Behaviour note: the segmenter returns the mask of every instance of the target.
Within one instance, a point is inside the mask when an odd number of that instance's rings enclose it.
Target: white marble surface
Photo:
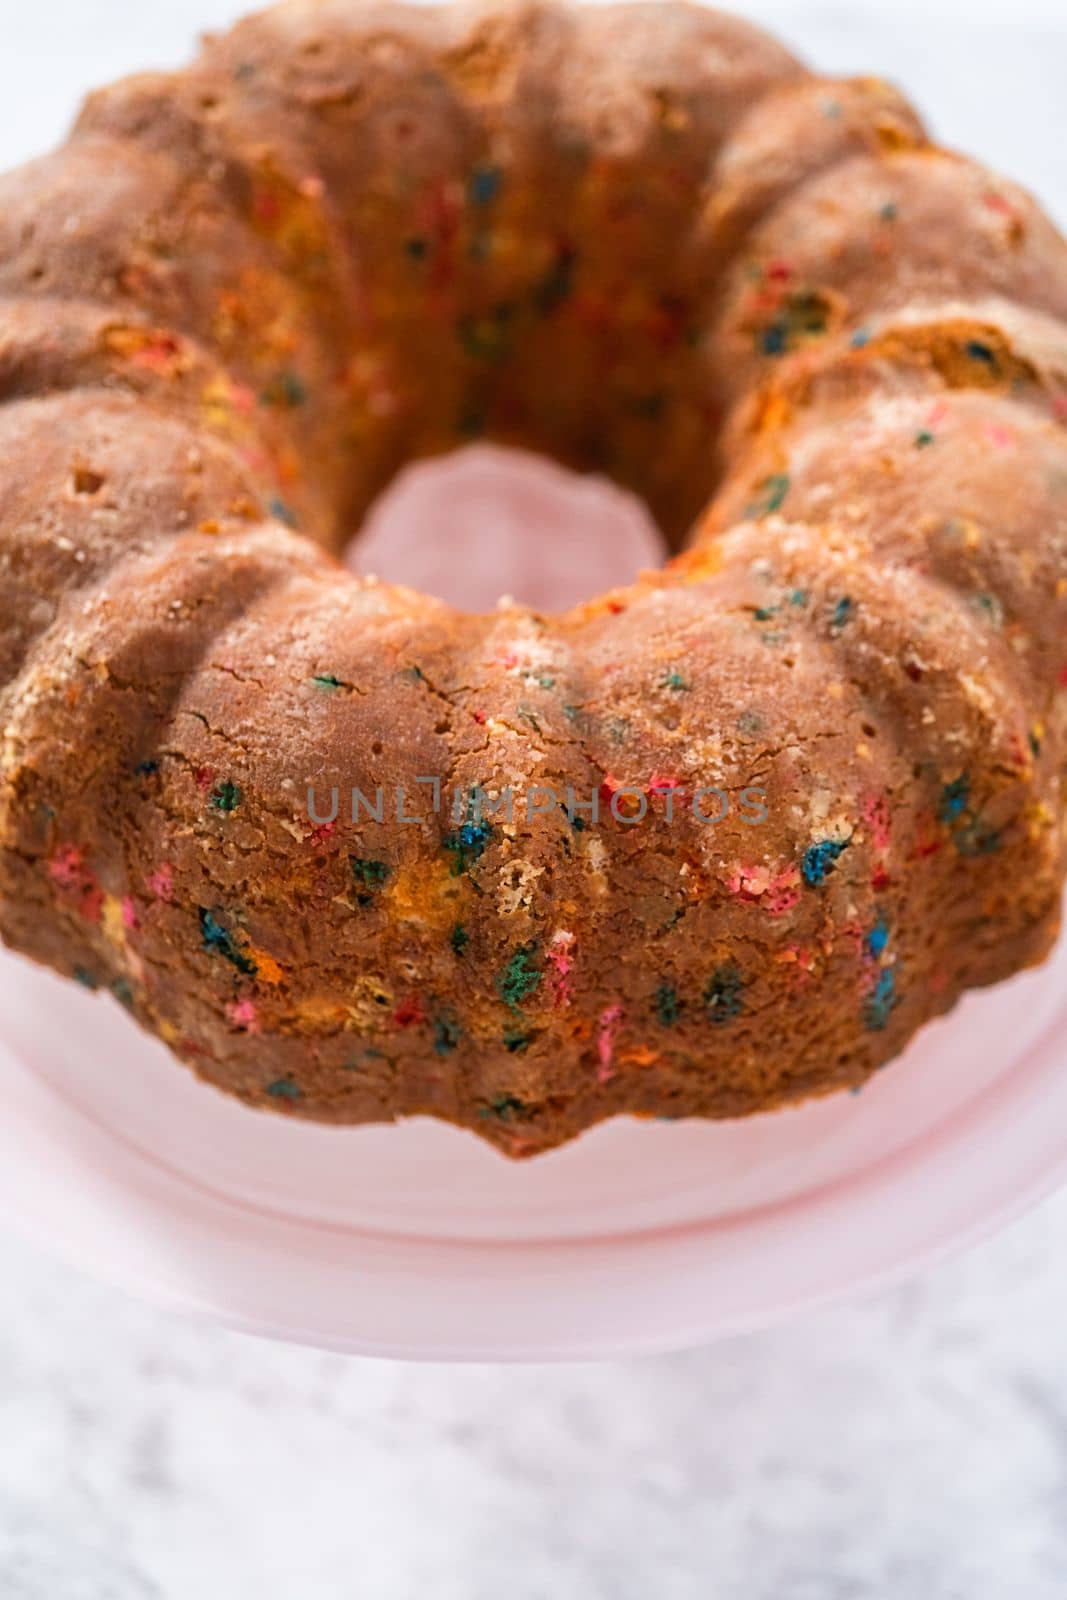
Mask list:
[[[0,1600],[499,1600],[956,1600],[1063,1600],[1067,1593],[1067,1193],[982,1247],[879,1299],[714,1349],[634,1364],[564,1369],[407,1368],[275,1347],[170,1319],[83,1279],[0,1230]],[[1067,33],[1056,28],[1057,0],[1003,0],[997,5],[813,5],[767,0],[748,9],[773,20],[816,61],[841,70],[877,66],[914,90],[944,136],[1025,179],[1067,218],[1067,163],[1062,88],[1067,70]],[[243,8],[232,0],[39,0],[35,7],[7,1],[0,71],[0,165],[57,139],[82,88],[127,69],[181,58],[197,24],[218,24]]]

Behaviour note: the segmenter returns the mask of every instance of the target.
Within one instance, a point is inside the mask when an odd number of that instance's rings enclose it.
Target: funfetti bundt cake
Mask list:
[[[860,1083],[962,994],[1043,959],[1056,934],[1065,864],[1063,782],[1067,716],[1067,248],[1030,197],[928,139],[910,106],[880,81],[819,79],[748,24],[692,5],[439,7],[290,0],[208,43],[188,71],[135,78],[91,98],[65,148],[3,179],[0,201],[0,497],[3,695],[2,928],[7,944],[117,999],[204,1078],[253,1106],[350,1124],[424,1113],[466,1126],[515,1157],[548,1149],[610,1115],[733,1117]],[[335,555],[398,466],[477,437],[523,446],[608,475],[644,496],[677,554],[667,568],[558,617],[509,606],[485,617],[343,571]]]

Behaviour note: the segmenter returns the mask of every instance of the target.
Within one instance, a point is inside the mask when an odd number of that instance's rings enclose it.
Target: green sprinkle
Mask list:
[[[661,681],[660,687],[677,692],[688,691],[691,686],[679,672],[671,670]]]
[[[716,968],[705,987],[703,999],[712,1025],[720,1025],[736,1018],[744,1010],[742,997],[745,981],[739,969],[732,963],[727,963]]]
[[[442,839],[442,848],[453,855],[452,876],[459,876],[467,871],[471,863],[477,861],[488,847],[492,838],[492,829],[486,821],[476,823],[468,822]]]
[[[655,999],[655,1008],[658,1021],[664,1026],[673,1026],[678,1022],[684,1005],[679,999],[675,985],[668,983],[661,983],[656,990]]]
[[[120,976],[113,980],[110,986],[111,992],[120,1003],[128,1009],[132,1009],[134,1002],[134,995],[132,987],[127,978]]]
[[[98,980],[92,972],[83,966],[78,965],[73,968],[73,976],[78,983],[89,991],[96,991],[99,986]]]
[[[213,808],[225,813],[231,813],[237,809],[241,803],[243,796],[241,788],[231,781],[227,780],[218,786],[210,796],[210,803]]]
[[[529,1033],[521,1031],[509,1030],[503,1036],[503,1042],[508,1052],[514,1054],[523,1053],[528,1047],[533,1036]]]
[[[971,605],[976,612],[990,621],[998,628],[1002,626],[1004,621],[1004,608],[998,597],[992,594],[983,592],[971,596]]]
[[[512,1095],[499,1095],[490,1102],[483,1115],[492,1115],[504,1121],[509,1120],[513,1117],[522,1117],[526,1111],[526,1106],[522,1100]]]
[[[307,399],[307,389],[299,376],[291,371],[287,371],[277,374],[261,393],[261,401],[267,406],[293,409],[303,406]]]
[[[316,687],[326,691],[334,691],[342,687],[342,683],[335,675],[327,673],[313,675],[312,682]]]
[[[461,924],[457,924],[452,931],[450,939],[451,948],[458,955],[462,955],[469,944],[469,934],[465,926]]]
[[[850,596],[843,596],[835,603],[830,618],[830,627],[833,632],[840,632],[851,619],[855,610],[855,605]]]
[[[536,942],[531,942],[515,951],[497,981],[498,991],[505,1003],[513,1010],[519,1010],[524,1000],[535,992],[541,984],[543,974],[530,962],[537,953],[538,947]]]
[[[357,858],[351,857],[350,863],[353,878],[358,888],[357,903],[362,906],[370,905],[375,893],[383,887],[391,874],[392,868],[387,862],[372,858]]]
[[[776,473],[764,479],[757,487],[757,498],[746,508],[745,517],[752,519],[757,519],[777,512],[781,507],[789,491],[791,481],[788,473]]]
[[[931,431],[923,429],[916,434],[914,442],[916,448],[925,448],[931,445],[935,442],[935,436]]]
[[[267,1085],[266,1093],[276,1099],[296,1101],[302,1097],[302,1089],[290,1078],[281,1078]]]

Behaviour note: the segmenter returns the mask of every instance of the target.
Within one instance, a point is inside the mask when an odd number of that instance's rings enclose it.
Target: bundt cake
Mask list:
[[[250,1105],[347,1124],[426,1114],[468,1127],[514,1157],[545,1151],[611,1115],[734,1117],[861,1083],[964,992],[1042,960],[1057,931],[1065,864],[1063,782],[1067,721],[1067,247],[1026,193],[929,141],[909,104],[878,79],[827,81],[748,24],[692,5],[410,7],[349,0],[290,0],[207,42],[188,71],[136,77],[90,98],[65,148],[4,178],[0,197],[0,663],[4,713],[0,909],[6,944],[116,999],[200,1075]],[[608,476],[645,498],[675,553],[666,568],[555,617],[510,604],[481,616],[343,570],[336,555],[398,467],[476,438],[521,446]]]

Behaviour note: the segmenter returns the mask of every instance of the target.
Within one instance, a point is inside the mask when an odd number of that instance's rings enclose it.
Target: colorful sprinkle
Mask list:
[[[970,781],[967,774],[964,774],[942,787],[939,815],[943,822],[950,823],[959,819],[967,809],[970,797]]]
[[[243,998],[229,1003],[226,1007],[226,1015],[232,1026],[246,1032],[259,1032],[259,1020],[257,1008],[251,999]]]
[[[231,781],[227,780],[218,786],[213,792],[210,798],[210,805],[215,809],[225,813],[231,813],[237,809],[243,800],[243,793],[240,787]]]
[[[515,951],[497,980],[498,991],[505,1003],[513,1010],[520,1009],[523,1002],[539,988],[543,974],[537,967],[531,964],[538,951],[537,943],[533,941]]]
[[[801,866],[802,875],[807,884],[814,887],[823,884],[832,871],[837,860],[848,847],[849,840],[826,839],[812,844],[805,852]]]
[[[871,957],[877,958],[883,954],[889,942],[889,930],[888,925],[884,919],[880,919],[868,934],[865,942],[866,950]]]
[[[453,951],[456,955],[462,955],[469,945],[469,934],[465,926],[459,923],[453,927],[450,937],[450,944]]]
[[[613,1061],[615,1040],[623,1015],[622,1004],[616,1003],[604,1009],[600,1016],[597,1030],[598,1082],[606,1084],[614,1075]]]
[[[735,1019],[743,1010],[743,990],[746,982],[739,969],[732,963],[726,963],[716,968],[705,986],[703,998],[710,1022],[715,1025],[720,1025]]]
[[[851,619],[855,610],[855,602],[848,596],[843,596],[834,604],[830,619],[830,628],[832,632],[836,633],[841,631]]]
[[[462,1029],[452,1013],[443,1012],[436,1015],[433,1020],[434,1035],[433,1048],[437,1054],[447,1054],[454,1050],[458,1045],[462,1036]]]
[[[483,165],[475,169],[471,176],[469,184],[469,194],[473,203],[483,205],[491,203],[498,195],[502,180],[500,169],[491,165]]]
[[[146,880],[146,886],[153,895],[166,902],[171,901],[173,894],[173,869],[169,863],[164,862],[150,873]]]
[[[221,925],[210,910],[200,906],[198,912],[202,941],[204,949],[218,954],[230,962],[242,973],[249,976],[255,976],[257,969],[255,963],[247,958],[240,949],[231,933]]]
[[[273,517],[292,528],[297,528],[298,520],[294,511],[285,501],[278,497],[272,497],[268,502],[268,510]]]
[[[864,1018],[866,1027],[871,1031],[881,1031],[886,1027],[891,1013],[899,1000],[896,991],[895,971],[891,968],[885,968],[880,973],[875,987],[864,1006]]]
[[[569,975],[573,966],[573,946],[576,938],[571,930],[560,929],[555,932],[546,951],[546,959],[554,969],[554,1004],[557,1009],[565,1008],[569,1004],[572,997],[572,989]]]
[[[756,498],[746,509],[745,516],[750,519],[757,519],[777,512],[781,507],[789,491],[791,481],[789,475],[783,472],[768,476],[757,487]]]
[[[261,393],[262,404],[270,407],[294,409],[303,406],[307,399],[307,389],[299,377],[290,370],[277,374]]]
[[[443,839],[443,849],[453,854],[452,874],[456,877],[467,871],[471,863],[477,861],[488,847],[492,837],[492,830],[489,824],[485,821],[477,823],[466,823]]]
[[[291,1101],[298,1101],[302,1096],[302,1091],[295,1081],[290,1078],[281,1078],[267,1085],[266,1092],[272,1098]]]
[[[679,998],[676,987],[668,982],[663,982],[657,988],[655,995],[655,1008],[657,1019],[662,1026],[668,1027],[673,1026],[679,1021],[684,1004]]]
[[[357,902],[361,907],[371,904],[375,893],[384,886],[393,871],[390,864],[384,861],[372,858],[359,858],[351,857],[350,864],[353,879],[358,887]]]
[[[490,1102],[485,1114],[494,1116],[504,1121],[509,1120],[514,1117],[522,1117],[526,1112],[526,1106],[522,1100],[512,1095],[499,1095]]]

